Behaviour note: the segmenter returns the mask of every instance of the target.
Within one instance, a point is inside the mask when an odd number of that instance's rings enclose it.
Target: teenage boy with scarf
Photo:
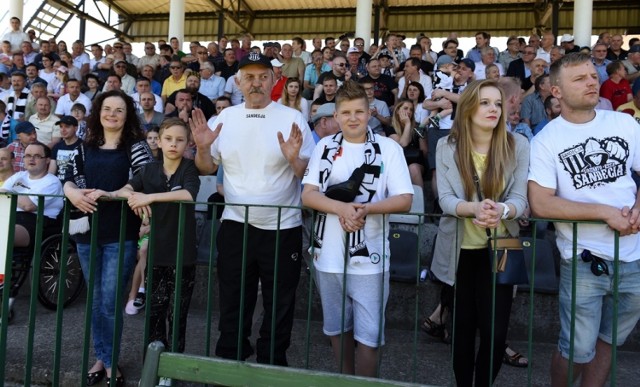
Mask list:
[[[395,141],[375,134],[367,125],[370,117],[367,95],[362,86],[353,81],[347,81],[337,92],[335,117],[341,129],[337,134],[323,138],[317,145],[309,162],[303,181],[304,187],[302,198],[304,205],[319,211],[314,228],[314,263],[318,287],[322,302],[324,319],[323,332],[330,337],[337,361],[341,358],[340,350],[344,349],[343,362],[339,367],[343,373],[376,377],[378,361],[378,347],[384,344],[384,312],[389,292],[389,242],[385,239],[389,229],[388,218],[385,214],[408,211],[412,203],[413,189],[402,149]],[[365,173],[355,198],[350,204],[331,199],[324,194],[328,188],[348,180],[357,168]],[[344,320],[342,324],[342,298],[346,279]],[[348,238],[348,251],[345,252],[345,238]],[[355,369],[355,356],[358,357],[358,370]],[[357,354],[354,348],[354,340],[358,341]]]

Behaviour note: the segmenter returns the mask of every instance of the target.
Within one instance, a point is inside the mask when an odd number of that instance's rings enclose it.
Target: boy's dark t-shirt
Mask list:
[[[73,168],[73,161],[79,151],[79,147],[83,140],[79,139],[71,145],[67,145],[64,140],[59,141],[58,143],[54,145],[52,152],[51,159],[56,161],[57,169],[56,175],[63,183],[68,173],[67,168]]]
[[[168,192],[186,189],[195,201],[200,185],[199,173],[193,161],[183,158],[178,168],[168,180],[164,172],[162,161],[144,165],[140,172],[131,179],[129,183],[135,191],[147,194]],[[153,261],[156,266],[175,266],[177,257],[179,220],[179,203],[158,202],[152,204],[152,208],[154,220],[154,238],[148,242],[153,243]],[[196,235],[195,204],[187,204],[183,206],[185,213],[185,223],[183,231],[183,264],[188,266],[196,263]]]

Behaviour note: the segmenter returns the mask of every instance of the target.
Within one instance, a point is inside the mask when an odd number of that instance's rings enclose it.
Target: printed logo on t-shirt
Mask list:
[[[585,187],[594,188],[610,183],[614,182],[620,177],[625,175],[627,170],[626,166],[629,155],[629,147],[627,142],[623,139],[619,137],[611,137],[600,140],[590,137],[583,143],[577,144],[567,149],[559,154],[560,161],[563,165],[565,170],[571,175],[573,183],[575,189],[580,189]]]

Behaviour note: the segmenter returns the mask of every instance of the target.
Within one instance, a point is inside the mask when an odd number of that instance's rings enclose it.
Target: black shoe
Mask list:
[[[116,377],[115,379],[115,383],[113,385],[112,382],[113,378],[108,378],[107,381],[106,385],[109,387],[111,386],[120,387],[124,387],[126,386],[126,382],[123,374],[121,372],[121,376]]]
[[[133,306],[138,309],[140,309],[144,308],[145,304],[145,293],[139,292],[138,292],[133,302]]]
[[[101,382],[102,380],[106,375],[106,371],[107,370],[103,369],[95,372],[90,372],[87,374],[86,385],[88,386],[92,386],[97,384]]]

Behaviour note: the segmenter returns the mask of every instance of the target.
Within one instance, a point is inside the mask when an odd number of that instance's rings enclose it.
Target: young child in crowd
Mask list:
[[[145,305],[146,292],[145,283],[145,273],[147,258],[149,233],[150,229],[149,218],[143,215],[142,221],[139,233],[138,250],[138,259],[133,275],[131,288],[125,310],[128,315],[136,315]],[[159,148],[159,127],[152,127],[147,131],[146,140],[153,154],[154,160],[162,161],[162,154]]]
[[[57,102],[60,97],[67,93],[65,89],[66,83],[69,79],[68,74],[68,70],[64,65],[59,65],[59,61],[55,61],[58,65],[55,72],[55,77],[52,82],[48,83],[47,88],[48,96],[52,98]]]
[[[195,280],[196,236],[195,205],[191,204],[167,203],[179,201],[195,201],[200,186],[199,173],[193,161],[182,157],[189,141],[190,131],[185,123],[176,117],[164,121],[160,128],[159,146],[162,151],[162,159],[158,162],[147,164],[120,190],[102,194],[107,196],[127,198],[129,206],[139,215],[148,216],[150,210],[155,229],[149,240],[153,245],[152,264],[152,281],[147,301],[151,303],[149,343],[158,340],[172,351],[184,352],[187,317]],[[172,337],[171,332],[174,317],[179,319],[179,329],[177,343],[177,348],[172,347]],[[182,255],[182,283],[176,283],[176,275],[177,259]],[[174,292],[178,285],[182,291],[180,300],[174,300]],[[185,224],[179,225],[179,215],[181,206],[184,212]],[[179,302],[179,316],[174,316],[173,311],[175,302]],[[183,250],[178,252],[178,238],[183,242]]]
[[[86,107],[81,103],[75,103],[71,109],[71,114],[78,122],[78,129],[76,135],[80,139],[84,140],[87,130],[87,126],[85,118],[86,114]]]
[[[153,154],[153,155],[156,160],[161,160],[162,158],[161,149],[160,151],[158,143],[159,139],[159,128],[155,127],[151,127],[147,132],[146,136],[146,140]]]
[[[387,75],[393,77],[395,77],[395,68],[393,64],[391,56],[387,54],[383,54],[378,57],[378,58],[380,62],[381,70],[382,74]]]
[[[437,69],[434,73],[434,89],[439,89],[452,92],[454,84],[454,79],[456,66],[451,57],[447,55],[442,55],[436,63]],[[439,120],[453,113],[453,109],[443,109],[441,110],[432,110],[428,118],[429,125],[439,129]]]

